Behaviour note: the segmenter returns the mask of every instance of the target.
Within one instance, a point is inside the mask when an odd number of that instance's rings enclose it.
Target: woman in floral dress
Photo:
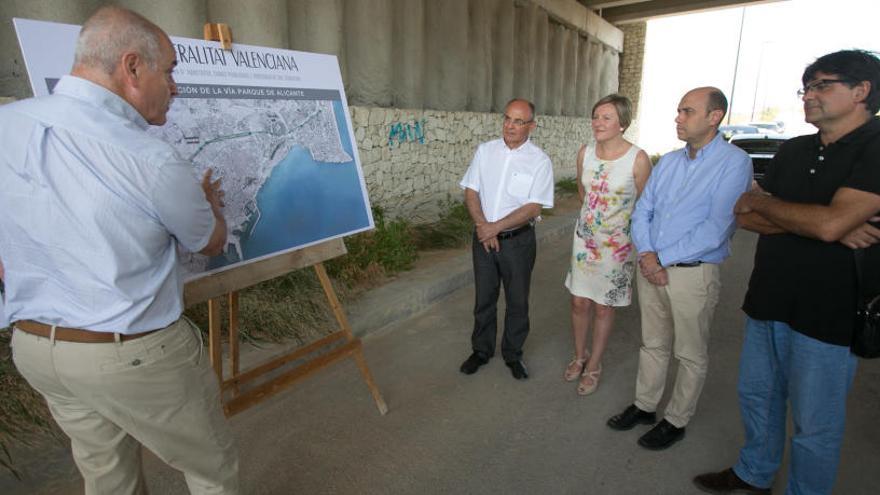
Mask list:
[[[580,377],[577,392],[581,395],[589,395],[597,388],[602,368],[601,360],[613,324],[615,307],[630,305],[631,300],[632,282],[635,265],[635,252],[630,236],[630,217],[636,201],[651,172],[651,164],[646,152],[624,139],[623,133],[631,122],[631,102],[625,97],[613,94],[599,100],[593,107],[591,124],[595,145],[582,145],[577,156],[578,191],[583,204],[574,234],[571,264],[565,283],[572,295],[571,314],[575,356],[565,369],[564,379],[571,382]],[[592,327],[592,354],[587,347],[587,338]]]

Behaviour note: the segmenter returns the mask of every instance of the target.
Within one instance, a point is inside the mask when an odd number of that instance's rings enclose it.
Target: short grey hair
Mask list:
[[[534,121],[536,117],[536,112],[534,103],[529,100],[522,98],[514,98],[509,100],[505,106],[505,110],[513,103],[518,102],[522,102],[527,104],[530,110],[530,121]]]
[[[109,75],[113,73],[124,53],[131,51],[137,53],[152,69],[156,69],[161,47],[161,40],[164,34],[156,25],[137,13],[117,6],[110,5],[102,7],[95,11],[83,25],[76,44],[74,66],[97,68]]]

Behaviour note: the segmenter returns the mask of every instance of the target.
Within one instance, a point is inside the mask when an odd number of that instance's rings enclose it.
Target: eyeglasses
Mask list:
[[[520,119],[513,119],[506,115],[504,115],[503,124],[511,124],[516,127],[522,127],[531,123],[535,121],[533,119],[526,121]]]
[[[819,93],[824,93],[833,83],[842,83],[847,84],[851,82],[850,80],[842,79],[820,79],[806,85],[797,91],[797,96],[802,97],[811,91]]]

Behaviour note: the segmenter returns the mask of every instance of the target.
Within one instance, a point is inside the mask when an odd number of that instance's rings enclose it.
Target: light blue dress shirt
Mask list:
[[[698,150],[694,159],[689,158],[686,147],[665,154],[655,167],[634,210],[632,218],[632,238],[639,253],[656,252],[663,266],[691,262],[720,263],[730,255],[729,241],[736,227],[733,208],[740,195],[749,189],[752,179],[752,167],[750,158],[743,150],[729,143],[719,134],[705,146]]]
[[[0,107],[0,259],[5,267],[6,298],[3,318],[12,321],[29,319],[51,324],[106,332],[135,333],[164,327],[178,319],[182,311],[182,274],[177,255],[178,245],[193,252],[205,248],[216,223],[191,163],[179,157],[170,145],[146,133],[148,124],[132,105],[107,89],[78,77],[66,76],[59,81],[52,96],[25,100]]]

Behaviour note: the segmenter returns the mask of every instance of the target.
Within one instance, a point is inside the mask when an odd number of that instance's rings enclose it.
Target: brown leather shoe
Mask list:
[[[701,490],[708,493],[717,494],[771,494],[770,488],[758,488],[747,483],[737,476],[733,469],[730,468],[723,471],[714,473],[708,473],[696,476],[693,480],[694,485]]]

